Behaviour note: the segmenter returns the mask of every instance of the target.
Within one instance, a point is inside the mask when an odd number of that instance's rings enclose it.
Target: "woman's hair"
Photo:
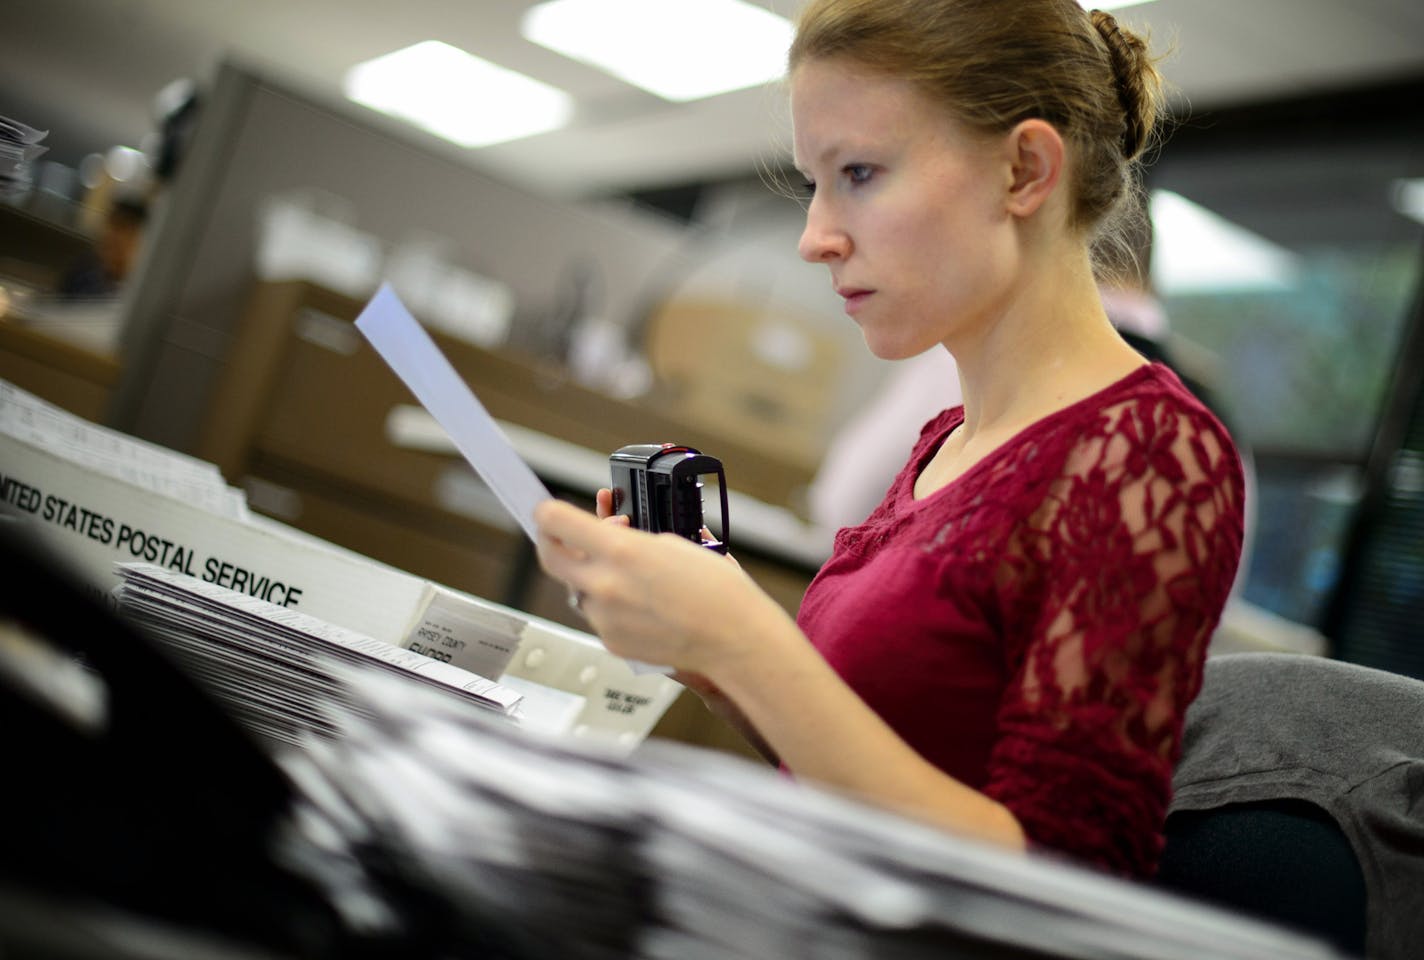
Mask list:
[[[844,59],[867,71],[912,82],[974,132],[1002,134],[1024,119],[1039,118],[1051,123],[1070,145],[1071,223],[1099,244],[1111,241],[1113,216],[1125,196],[1140,190],[1136,161],[1152,142],[1163,103],[1162,81],[1144,41],[1119,25],[1113,16],[1100,10],[1089,13],[1072,0],[812,0],[801,13],[789,60],[791,70],[809,60]]]

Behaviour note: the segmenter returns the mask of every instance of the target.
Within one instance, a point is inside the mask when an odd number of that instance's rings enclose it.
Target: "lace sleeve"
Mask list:
[[[1013,678],[1000,708],[987,790],[1016,814],[1033,844],[1067,853],[1122,875],[1147,876],[1155,869],[1185,709],[1199,688],[1206,645],[1228,595],[1241,549],[1243,496],[1239,460],[1225,432],[1207,413],[1159,394],[1111,406],[1071,444],[1062,470],[1010,548],[1004,615],[1014,623],[1008,655]]]

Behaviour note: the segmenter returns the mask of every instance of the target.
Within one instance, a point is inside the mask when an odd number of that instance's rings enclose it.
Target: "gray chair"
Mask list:
[[[1350,954],[1384,958],[1417,957],[1424,938],[1424,682],[1335,660],[1300,655],[1250,653],[1210,658],[1201,693],[1188,712],[1181,760],[1177,768],[1158,883],[1166,888],[1315,934]]]

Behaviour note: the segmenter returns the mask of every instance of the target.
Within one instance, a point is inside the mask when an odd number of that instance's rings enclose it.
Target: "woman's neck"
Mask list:
[[[1089,395],[1123,377],[1145,361],[1117,335],[1106,316],[1085,250],[1080,247],[1037,258],[1037,265],[1023,272],[1024,282],[1014,287],[1011,301],[976,332],[948,346],[959,367],[965,414],[960,442],[970,441],[978,434],[1011,435],[1036,420]]]

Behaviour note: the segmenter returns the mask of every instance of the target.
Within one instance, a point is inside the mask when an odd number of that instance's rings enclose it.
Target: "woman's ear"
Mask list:
[[[1064,171],[1065,149],[1062,137],[1052,125],[1042,119],[1030,119],[1019,122],[1010,132],[1005,142],[1011,166],[1010,188],[1006,199],[1008,212],[1019,217],[1028,217],[1040,208],[1052,194]]]

